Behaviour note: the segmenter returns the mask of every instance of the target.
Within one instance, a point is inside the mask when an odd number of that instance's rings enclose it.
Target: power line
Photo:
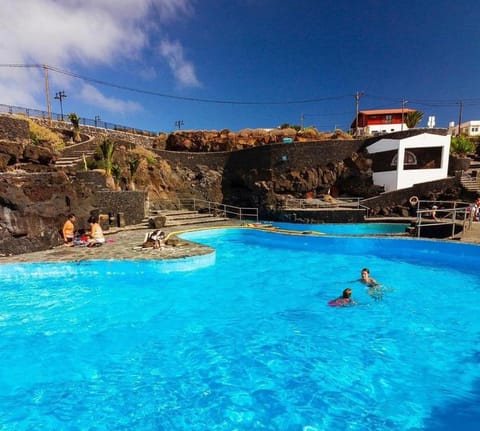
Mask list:
[[[185,101],[206,103],[240,105],[281,105],[300,104],[324,102],[326,101],[337,100],[348,97],[347,95],[307,99],[278,101],[243,101],[233,100],[211,99],[200,98],[179,96],[170,94],[140,89],[93,78],[88,77],[52,66],[31,64],[27,65],[17,64],[0,64],[0,67],[20,67],[39,68],[43,67],[51,71],[88,82],[111,87],[127,91],[143,94],[172,99]]]
[[[458,99],[421,99],[409,98],[409,103],[412,104],[433,107],[450,107],[458,105]],[[402,101],[405,98],[395,98],[383,96],[378,96],[369,94],[364,97],[398,103]],[[473,106],[480,105],[480,98],[472,98],[468,99],[463,99],[464,105]]]

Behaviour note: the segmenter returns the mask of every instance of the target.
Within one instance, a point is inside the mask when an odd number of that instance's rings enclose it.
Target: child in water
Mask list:
[[[328,305],[333,306],[348,306],[353,305],[356,303],[355,302],[351,297],[352,292],[351,288],[345,288],[342,293],[342,296],[339,297],[328,302]]]

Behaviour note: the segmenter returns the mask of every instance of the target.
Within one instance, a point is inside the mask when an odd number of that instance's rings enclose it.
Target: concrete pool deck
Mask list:
[[[51,249],[18,255],[0,257],[0,264],[11,263],[42,262],[79,261],[93,259],[123,259],[140,260],[163,259],[173,259],[206,254],[213,252],[213,248],[199,244],[182,240],[176,237],[176,233],[189,230],[217,228],[233,226],[239,227],[245,224],[239,221],[229,221],[185,226],[180,226],[164,229],[167,235],[167,244],[163,249],[141,248],[146,232],[153,230],[142,226],[131,226],[120,229],[115,228],[105,232],[106,243],[100,247],[68,247],[60,245]],[[475,222],[463,234],[459,242],[480,243],[480,222]]]
[[[181,226],[162,229],[167,235],[167,244],[163,249],[141,248],[146,233],[153,230],[142,226],[130,226],[120,229],[114,228],[105,232],[106,243],[99,247],[91,247],[79,246],[69,247],[62,245],[46,250],[16,255],[0,257],[0,264],[11,263],[42,262],[79,261],[93,259],[123,259],[140,260],[184,258],[191,256],[207,254],[213,252],[212,248],[207,246],[182,240],[176,237],[175,233],[201,228],[205,229],[228,226],[242,226],[241,222],[230,221],[226,222],[207,223],[199,225]]]

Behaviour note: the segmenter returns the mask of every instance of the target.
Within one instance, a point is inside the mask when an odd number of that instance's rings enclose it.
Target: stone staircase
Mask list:
[[[480,162],[472,161],[469,170],[463,173],[461,177],[461,184],[465,189],[475,193],[480,194]]]
[[[84,151],[78,150],[80,151],[73,152],[68,155],[64,155],[58,158],[56,162],[55,161],[55,166],[59,168],[72,167],[77,165],[78,163],[83,162],[83,157],[89,158],[93,156],[95,152],[94,150]]]
[[[146,220],[147,226],[150,225],[149,221],[158,217],[165,219],[164,227],[183,226],[203,224],[218,222],[225,222],[231,219],[220,214],[216,215],[209,213],[202,213],[198,211],[190,210],[150,210],[150,217]]]
[[[84,157],[87,158],[91,157],[95,154],[95,150],[96,146],[94,138],[90,138],[86,141],[66,146],[62,153],[62,156],[55,162],[55,166],[59,168],[66,168],[76,166],[78,163],[83,162]]]

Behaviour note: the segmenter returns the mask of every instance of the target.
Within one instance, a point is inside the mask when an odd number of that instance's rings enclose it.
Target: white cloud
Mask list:
[[[95,67],[114,68],[121,64],[142,64],[146,61],[142,56],[143,50],[149,46],[153,29],[157,32],[161,31],[158,25],[193,14],[192,0],[0,0],[0,64],[45,64],[63,69],[76,71],[80,66],[86,75],[96,78]],[[41,69],[33,69],[0,67],[0,103],[33,107],[43,106],[44,88]],[[177,67],[173,71],[182,83],[196,81],[192,65],[185,61],[182,54],[181,61],[184,67],[177,61]],[[57,87],[68,90],[69,86],[73,87],[72,78],[62,75],[50,73],[51,88]],[[105,97],[104,105],[117,109],[122,103],[105,103],[109,99]],[[99,103],[99,89],[97,94],[90,103]],[[123,106],[128,110],[131,102],[126,101]],[[120,82],[112,81],[129,86],[128,82]],[[84,92],[93,96],[93,91]]]
[[[178,41],[170,41],[164,39],[161,43],[159,49],[162,56],[164,57],[168,64],[177,81],[183,85],[194,87],[199,86],[200,84],[195,74],[195,70],[193,64],[184,58],[183,47]]]
[[[111,112],[124,113],[128,113],[141,111],[142,109],[141,105],[135,102],[122,100],[116,98],[108,97],[103,94],[95,87],[89,84],[84,84],[80,90],[80,98],[90,102],[101,108],[103,108]]]

